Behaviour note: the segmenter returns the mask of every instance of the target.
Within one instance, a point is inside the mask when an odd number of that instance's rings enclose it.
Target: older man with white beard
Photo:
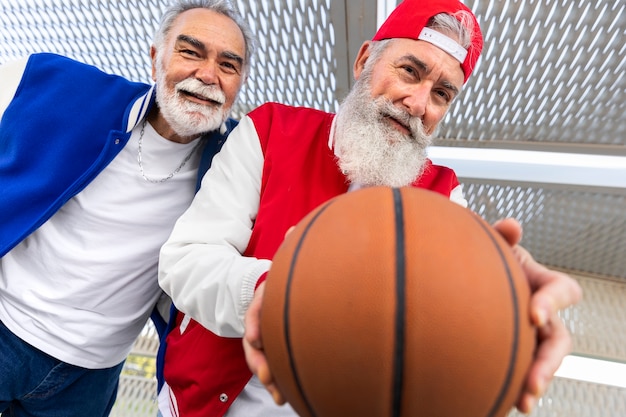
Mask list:
[[[334,151],[340,168],[346,175],[353,188],[357,185],[364,185],[368,186],[381,185],[400,187],[410,184],[423,173],[427,160],[426,150],[432,139],[432,135],[428,135],[420,118],[412,115],[405,109],[396,107],[389,98],[379,97],[373,100],[370,87],[372,66],[366,65],[361,75],[341,106],[336,118],[336,131],[332,138]],[[379,43],[373,50],[369,62],[373,63],[377,61],[385,43]],[[405,130],[398,130],[396,126],[387,121],[392,119],[404,126]]]
[[[162,293],[157,281],[158,254],[176,219],[193,200],[201,157],[209,163],[235,123],[227,117],[248,72],[253,40],[238,12],[225,0],[178,0],[165,11],[151,50],[155,86],[127,81],[121,77],[106,74],[93,67],[53,54],[35,54],[0,67],[0,351],[0,412],[4,416],[31,416],[96,417],[108,415],[115,401],[119,375],[124,360]]]
[[[269,103],[254,110],[243,119],[205,177],[193,203],[177,223],[160,256],[159,282],[181,311],[176,318],[176,326],[169,335],[164,367],[167,413],[183,417],[220,416],[293,416],[290,406],[277,406],[285,401],[273,382],[264,356],[259,321],[265,278],[273,256],[288,230],[313,209],[329,199],[353,189],[376,185],[421,187],[440,193],[465,206],[461,187],[452,169],[432,164],[426,157],[426,150],[437,127],[472,72],[482,47],[482,36],[476,19],[468,8],[456,0],[406,0],[397,7],[371,41],[364,42],[354,64],[355,85],[336,115],[312,109]],[[558,310],[580,300],[580,287],[567,275],[544,268],[519,246],[515,247],[534,293],[531,302],[531,318],[539,328],[540,345],[517,408],[528,412],[543,392],[570,345],[570,337],[558,315]],[[508,221],[497,224],[498,229],[512,245],[517,245],[521,231],[518,222]]]

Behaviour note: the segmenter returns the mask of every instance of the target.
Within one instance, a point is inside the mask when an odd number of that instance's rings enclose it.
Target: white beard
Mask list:
[[[177,83],[173,91],[168,90],[162,63],[157,56],[157,77],[156,99],[161,113],[172,129],[181,137],[194,137],[218,129],[227,118],[229,110],[223,106],[225,99],[225,95],[219,87],[205,84],[194,78],[188,78]],[[181,97],[181,90],[215,101],[221,105],[217,107],[191,102]]]
[[[365,186],[383,186],[398,187],[410,185],[422,174],[427,156],[426,149],[432,141],[432,135],[426,134],[420,118],[411,116],[382,97],[373,101],[370,91],[368,74],[363,74],[340,107],[336,117],[335,148],[340,168],[351,182]],[[411,134],[404,134],[390,123],[387,116],[391,116],[409,128]]]

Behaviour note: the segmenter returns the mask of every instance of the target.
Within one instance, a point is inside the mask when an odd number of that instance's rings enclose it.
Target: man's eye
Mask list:
[[[226,71],[230,73],[238,73],[239,71],[239,67],[234,64],[230,62],[226,61],[224,62],[222,62],[221,65],[225,70]]]
[[[448,92],[444,90],[439,90],[435,91],[435,93],[440,99],[446,103],[449,103],[452,99],[451,95]]]
[[[403,77],[410,81],[418,81],[420,78],[420,74],[417,69],[413,66],[409,65],[406,65],[401,67]]]
[[[404,66],[403,68],[405,71],[406,72],[412,75],[416,73],[415,69],[413,67],[409,66]]]
[[[195,51],[187,49],[184,49],[180,51],[182,54],[194,56],[198,56],[198,55]]]

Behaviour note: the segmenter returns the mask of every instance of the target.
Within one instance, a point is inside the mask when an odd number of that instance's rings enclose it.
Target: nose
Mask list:
[[[430,89],[428,85],[420,83],[411,87],[406,90],[406,94],[401,102],[412,117],[423,117],[426,111],[430,95]]]
[[[219,80],[217,70],[217,63],[212,60],[208,60],[201,63],[197,69],[195,75],[197,79],[208,85],[213,85],[218,84]]]

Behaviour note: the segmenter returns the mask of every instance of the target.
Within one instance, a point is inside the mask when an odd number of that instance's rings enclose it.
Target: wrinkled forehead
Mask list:
[[[457,59],[437,46],[427,41],[401,38],[397,39],[391,39],[389,45],[386,49],[386,56],[389,61],[399,64],[406,63],[414,66],[426,75],[431,75],[438,74],[437,78],[457,94],[461,91],[464,81],[464,73]]]
[[[215,11],[203,8],[195,8],[184,11],[175,18],[166,36],[166,42],[176,41],[183,38],[192,39],[203,45],[216,44],[240,54],[245,55],[245,39],[243,33],[237,23],[229,17]]]

